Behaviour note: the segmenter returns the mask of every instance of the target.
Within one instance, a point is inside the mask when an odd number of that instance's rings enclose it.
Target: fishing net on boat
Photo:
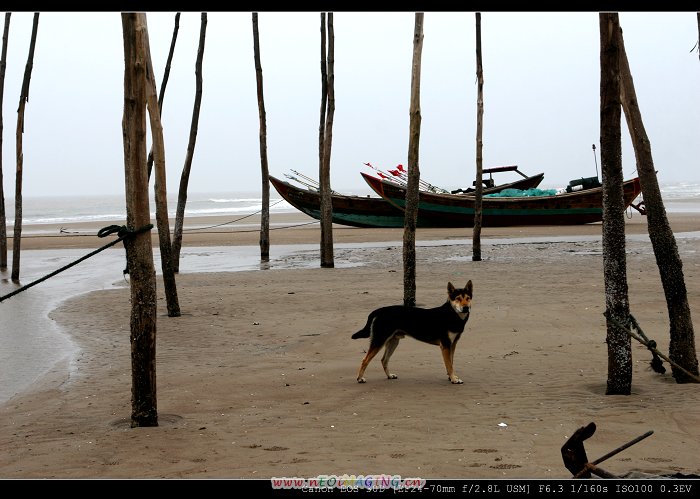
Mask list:
[[[531,188],[526,190],[512,189],[505,189],[499,192],[485,195],[485,197],[529,197],[552,196],[556,195],[557,191],[556,189],[545,189]]]

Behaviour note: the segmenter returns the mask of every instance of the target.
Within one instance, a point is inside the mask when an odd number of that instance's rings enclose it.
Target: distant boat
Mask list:
[[[555,195],[539,196],[495,197],[483,196],[482,201],[482,227],[538,225],[574,225],[601,222],[603,211],[603,187],[574,190]],[[423,223],[433,227],[474,227],[475,196],[459,194],[439,194],[419,191],[418,217]],[[406,188],[396,183],[362,173],[365,180],[377,194],[402,211],[405,207]],[[628,208],[641,193],[641,185],[638,177],[624,182],[624,207]]]
[[[332,192],[332,223],[356,227],[373,228],[394,228],[403,227],[405,215],[403,211],[381,197],[349,195]],[[268,177],[271,183],[282,197],[295,208],[317,220],[321,220],[320,207],[320,196],[317,182],[293,170],[300,178],[288,175],[288,177],[295,180],[306,187],[302,188],[272,176]],[[538,186],[544,177],[543,173],[529,177],[518,171],[524,178],[510,183],[484,188],[485,193],[495,193],[507,188],[526,188]],[[419,215],[417,222],[417,227],[431,227],[435,226],[432,219],[424,219]],[[485,173],[518,170],[514,167],[497,167],[493,169],[484,169]],[[469,196],[464,194],[454,194],[460,196]]]

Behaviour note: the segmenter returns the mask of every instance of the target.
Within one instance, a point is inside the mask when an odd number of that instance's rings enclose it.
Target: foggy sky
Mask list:
[[[548,13],[538,12],[481,12],[484,87],[483,167],[517,164],[524,173],[546,173],[542,186],[564,186],[571,180],[600,173],[599,124],[600,49],[597,12]],[[124,194],[124,177],[122,131],[124,58],[121,17],[117,12],[41,12],[23,136],[23,196]],[[331,163],[331,187],[346,193],[370,193],[358,172],[372,172],[362,164],[368,162],[385,170],[407,162],[414,12],[335,12],[334,17],[335,41],[335,110]],[[660,183],[698,181],[700,150],[700,62],[697,51],[698,29],[696,12],[621,12],[620,20],[636,91]],[[189,183],[190,192],[261,192],[258,112],[250,12],[209,12],[203,63],[203,93],[196,146]],[[419,162],[422,178],[449,189],[471,185],[475,175],[477,98],[475,20],[474,12],[425,12],[420,101],[422,119]],[[292,168],[317,179],[320,96],[320,15],[316,12],[259,12],[259,22],[270,174],[282,178]],[[177,193],[185,158],[195,96],[195,68],[201,13],[183,12],[163,109],[168,193]],[[4,91],[2,165],[5,198],[13,198],[15,188],[17,107],[29,46],[33,12],[16,12],[11,17]],[[159,88],[174,26],[175,12],[147,13],[151,51]],[[636,175],[634,154],[623,117],[623,171],[626,179]]]

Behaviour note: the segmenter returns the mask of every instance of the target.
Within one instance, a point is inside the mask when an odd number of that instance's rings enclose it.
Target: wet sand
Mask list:
[[[230,217],[205,217],[188,219],[183,234],[183,246],[198,246],[259,245],[260,219],[258,214],[231,224]],[[110,223],[49,224],[24,228],[21,249],[85,248],[96,249],[117,237],[97,238],[98,231]],[[318,221],[301,213],[274,214],[271,219],[270,244],[318,244],[320,240],[320,225]],[[481,230],[481,239],[533,237],[601,235],[602,223],[573,226],[486,227]],[[403,241],[403,228],[368,229],[334,225],[333,237],[334,243],[376,242],[383,241]],[[473,229],[421,228],[416,231],[416,241],[461,239],[473,240]],[[700,230],[700,214],[691,212],[668,213],[673,232],[688,232]],[[626,234],[648,234],[646,218],[635,212],[627,214]],[[154,247],[158,246],[157,231],[154,227],[152,240]],[[9,230],[8,248],[12,248],[12,234]],[[175,224],[171,219],[170,227],[171,233]],[[124,224],[122,220],[113,224]]]

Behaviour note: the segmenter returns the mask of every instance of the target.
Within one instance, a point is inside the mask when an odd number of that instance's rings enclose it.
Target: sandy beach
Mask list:
[[[700,391],[697,384],[676,385],[667,362],[665,375],[650,370],[651,352],[633,340],[633,390],[630,396],[605,396],[607,364],[601,223],[582,226],[482,228],[482,262],[472,262],[471,229],[418,229],[417,248],[417,305],[430,308],[445,302],[447,282],[462,286],[472,279],[475,294],[470,319],[455,354],[456,371],[465,384],[450,384],[438,348],[408,338],[401,342],[390,363],[399,379],[387,380],[377,357],[366,371],[367,384],[357,384],[356,375],[368,341],[350,339],[374,308],[403,302],[402,229],[334,228],[336,269],[294,264],[318,261],[318,248],[301,250],[281,262],[272,260],[267,270],[177,274],[181,318],[167,318],[162,282],[158,280],[157,365],[158,428],[131,428],[130,304],[128,282],[68,299],[49,315],[81,348],[72,366],[57,364],[41,382],[0,406],[0,479],[78,478],[267,478],[385,474],[432,479],[570,479],[559,449],[577,428],[595,422],[598,431],[585,443],[591,461],[651,430],[654,434],[599,465],[612,474],[700,475]],[[627,271],[631,311],[647,335],[667,354],[669,338],[666,304],[644,217],[636,213],[627,220]],[[696,337],[700,334],[700,215],[669,213],[684,271]],[[53,227],[46,235],[23,237],[22,249],[96,248],[108,242],[95,236],[99,225]],[[243,224],[187,231],[184,246],[258,245],[257,218]],[[319,225],[300,214],[274,215],[271,244],[318,245]],[[208,227],[223,221],[213,218],[189,221],[189,226]]]

